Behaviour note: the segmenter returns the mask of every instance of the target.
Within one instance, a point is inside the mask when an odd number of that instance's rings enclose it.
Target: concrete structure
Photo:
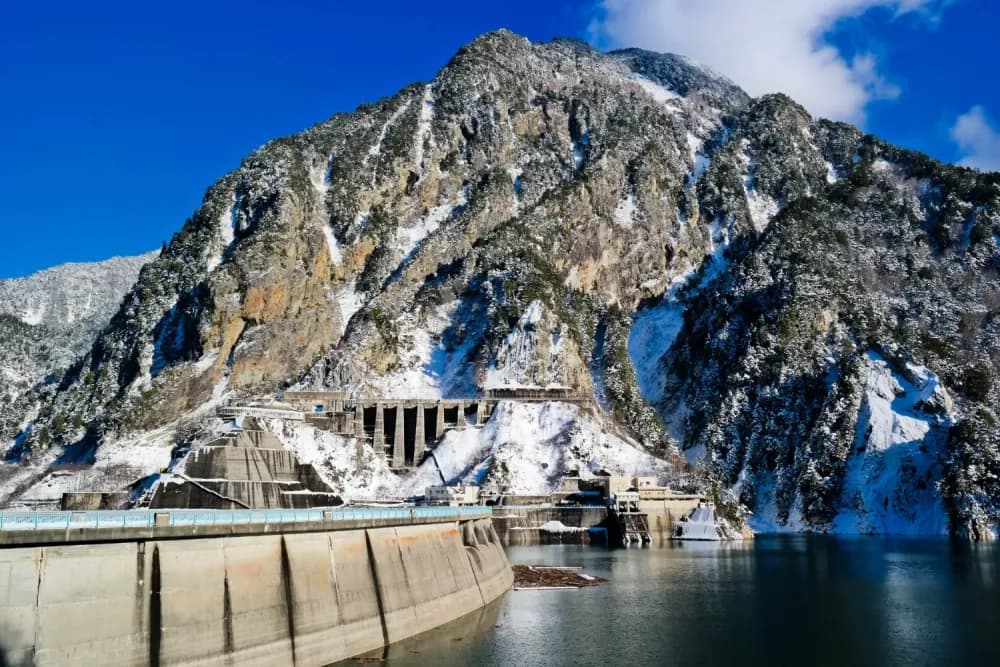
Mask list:
[[[430,505],[463,506],[470,506],[478,504],[479,500],[479,487],[475,486],[456,486],[436,485],[427,487],[425,493],[425,502]]]
[[[672,494],[656,500],[645,500],[640,492],[639,510],[647,514],[649,532],[653,545],[662,546],[670,540],[677,521],[691,513],[705,498],[695,494]]]
[[[606,526],[608,515],[606,507],[540,506],[505,506],[494,508],[493,524],[502,542],[506,545],[523,545],[546,544],[550,542],[550,536],[540,528],[549,522],[558,522],[568,527],[586,528],[589,532],[576,533],[574,539],[582,543],[595,542],[606,545]],[[568,541],[564,538],[558,541],[562,543]]]
[[[468,425],[483,426],[496,406],[497,400],[477,399],[391,399],[349,397],[346,392],[290,391],[281,396],[281,410],[289,410],[298,415],[300,420],[340,435],[362,438],[385,455],[390,468],[400,470],[417,466],[423,462],[427,451],[451,429],[464,430]],[[220,408],[217,412],[220,416],[231,417],[243,413],[252,417],[262,410],[277,410],[277,406],[255,405],[244,402]]]
[[[487,422],[500,399],[524,402],[553,401],[568,402],[590,405],[594,399],[576,395],[567,387],[547,388],[502,388],[489,390],[485,398],[417,399],[400,399],[353,397],[342,391],[288,391],[279,396],[280,403],[237,401],[217,409],[217,415],[226,418],[235,418],[244,416],[289,419],[305,422],[343,436],[363,438],[376,449],[384,453],[391,468],[399,470],[420,465],[429,449],[450,429],[463,430],[469,425],[482,426]]]
[[[60,665],[324,665],[374,650],[473,612],[501,596],[513,582],[509,565],[488,517],[419,525],[401,525],[337,530],[313,528],[286,533],[209,537],[193,534],[184,538],[171,528],[148,528],[150,539],[137,539],[106,531],[102,539],[82,544],[37,543],[31,546],[0,548],[0,662],[7,664]]]
[[[303,464],[270,431],[251,429],[233,431],[207,445],[191,451],[183,463],[183,473],[173,474],[159,481],[150,503],[151,508],[198,508],[217,509],[256,508],[300,508],[336,506],[342,504],[340,497],[324,482],[311,464]]]
[[[64,492],[61,501],[61,509],[65,511],[84,511],[117,509],[127,507],[130,501],[129,492]]]

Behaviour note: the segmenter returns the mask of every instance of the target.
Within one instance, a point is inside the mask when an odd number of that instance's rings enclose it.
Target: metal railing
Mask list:
[[[305,413],[297,410],[276,407],[272,408],[261,406],[245,406],[227,405],[216,408],[216,416],[223,418],[232,418],[245,416],[303,421],[305,420]]]
[[[392,520],[407,521],[417,519],[437,518],[451,520],[491,517],[491,507],[471,507],[419,507],[316,509],[224,510],[189,510],[53,511],[18,511],[0,512],[0,531],[133,528],[146,528],[168,526],[210,526],[260,524],[292,524],[300,522],[323,522]]]

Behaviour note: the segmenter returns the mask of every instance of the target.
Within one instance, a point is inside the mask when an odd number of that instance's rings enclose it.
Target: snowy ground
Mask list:
[[[868,352],[869,376],[857,425],[855,445],[848,462],[843,499],[844,508],[835,519],[832,529],[836,533],[947,534],[948,522],[935,482],[940,478],[951,417],[923,412],[920,407],[923,402],[935,399],[946,406],[949,402],[937,377],[926,368],[915,366],[909,368],[912,382],[893,370],[884,359],[874,352]]]
[[[401,322],[402,336],[408,338],[407,344],[401,346],[400,359],[397,368],[383,375],[373,377],[367,381],[366,389],[370,394],[388,398],[410,398],[417,397],[430,399],[452,396],[464,397],[478,394],[473,377],[474,367],[466,358],[478,342],[478,336],[470,334],[465,336],[461,345],[450,350],[444,343],[443,335],[459,316],[456,311],[460,303],[456,300],[426,313],[426,321],[416,328],[407,322]]]
[[[868,377],[857,424],[854,447],[848,459],[840,511],[830,526],[830,532],[837,534],[941,535],[948,533],[948,519],[935,484],[941,477],[948,429],[953,418],[939,409],[925,410],[924,405],[950,406],[950,400],[935,374],[921,366],[909,365],[906,377],[895,371],[877,352],[867,354]],[[803,520],[798,499],[793,505],[786,522],[779,523],[773,497],[774,479],[770,477],[754,480],[757,497],[757,510],[749,519],[750,526],[757,532],[803,532],[816,529]]]
[[[312,463],[337,492],[348,498],[401,497],[423,494],[427,486],[441,483],[441,475],[451,484],[498,482],[515,494],[545,494],[551,492],[566,472],[577,471],[585,478],[603,470],[613,474],[667,476],[667,464],[620,438],[605,433],[599,419],[573,404],[500,402],[486,426],[449,431],[434,450],[441,474],[432,459],[412,472],[399,476],[390,471],[384,457],[378,457],[368,445],[358,447],[355,439],[337,436],[304,424],[271,420],[266,424],[305,463]]]

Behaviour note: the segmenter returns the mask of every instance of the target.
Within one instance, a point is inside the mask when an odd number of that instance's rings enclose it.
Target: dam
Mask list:
[[[0,512],[0,664],[65,665],[322,665],[375,651],[468,614],[502,596],[512,584],[512,572],[491,521],[491,508],[403,507],[383,508],[246,510],[162,510],[106,512]]]
[[[448,431],[483,426],[488,420],[499,401],[532,402],[558,401],[591,407],[594,398],[573,394],[569,388],[503,388],[487,390],[484,396],[446,399],[355,397],[341,391],[285,391],[277,401],[248,399],[232,401],[217,408],[216,416],[224,419],[257,418],[301,421],[345,437],[353,437],[368,444],[385,457],[390,469],[400,471],[419,466],[437,441]]]

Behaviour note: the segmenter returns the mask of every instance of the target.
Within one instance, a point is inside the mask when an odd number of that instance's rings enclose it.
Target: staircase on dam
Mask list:
[[[247,429],[237,429],[206,445],[189,452],[183,462],[183,472],[170,474],[155,487],[150,503],[151,508],[190,508],[225,509],[330,507],[342,504],[341,498],[324,482],[311,464],[304,464],[271,433],[256,427],[255,420],[250,418]]]

